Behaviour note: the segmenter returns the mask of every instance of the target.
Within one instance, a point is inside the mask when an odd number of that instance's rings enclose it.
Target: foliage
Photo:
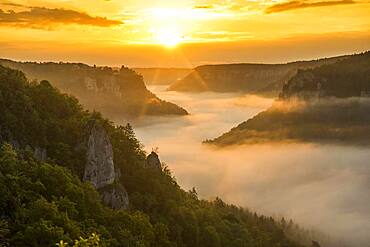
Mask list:
[[[189,192],[182,190],[166,167],[162,171],[144,168],[146,155],[131,126],[116,126],[96,112],[92,113],[83,110],[75,98],[62,94],[45,81],[29,84],[22,73],[0,66],[0,133],[2,145],[0,153],[0,241],[6,246],[50,246],[72,244],[74,239],[78,239],[78,246],[90,241],[93,232],[99,236],[101,246],[158,247],[201,247],[206,246],[219,247],[274,247],[283,246],[288,247],[301,246],[288,239],[279,225],[274,219],[258,215],[247,210],[226,204],[220,199],[208,201],[198,199],[195,189]],[[100,121],[109,135],[113,147],[115,167],[121,171],[120,183],[128,190],[130,201],[130,210],[113,210],[103,205],[99,193],[88,183],[81,182],[85,159],[84,150],[81,144],[86,137],[86,128],[91,121]],[[38,149],[45,149],[47,156],[46,160],[37,158],[34,150]]]
[[[278,102],[268,109],[258,114],[252,118],[242,123],[216,139],[205,142],[222,146],[236,144],[246,144],[276,142],[309,142],[336,143],[356,145],[370,145],[370,138],[369,134],[370,128],[370,118],[368,113],[370,110],[370,100],[366,99],[344,99],[338,100],[330,99],[317,102]]]
[[[172,103],[160,99],[146,88],[143,77],[132,70],[123,66],[119,71],[110,67],[93,67],[80,63],[57,63],[49,62],[45,63],[29,62],[17,62],[9,60],[0,59],[0,65],[6,66],[23,71],[30,79],[47,80],[64,92],[70,93],[74,95],[81,101],[83,105],[92,110],[98,110],[112,117],[118,117],[135,118],[144,115],[187,115],[186,110]]]
[[[313,69],[299,70],[297,74],[284,85],[281,95],[282,98],[287,98],[304,93],[306,91],[313,91],[318,89],[317,87],[319,83],[319,88],[325,96],[332,96],[340,98],[356,97],[360,97],[363,93],[368,94],[370,93],[370,51],[363,53],[350,56],[335,63],[321,66]]]
[[[92,233],[89,237],[85,239],[86,238],[81,237],[77,240],[75,240],[72,247],[97,247],[101,246],[100,243],[100,238],[98,234]],[[64,240],[60,240],[59,243],[56,244],[56,246],[61,247],[68,247],[69,245],[68,243],[63,241]]]
[[[237,126],[221,136],[213,140],[208,140],[205,142],[222,146],[236,144],[267,142],[294,142],[299,141],[350,144],[359,145],[370,145],[370,119],[369,115],[370,109],[370,52],[352,56],[333,64],[298,72],[296,76],[285,85],[281,94],[281,99],[277,101],[269,108]],[[316,97],[304,97],[311,95]]]

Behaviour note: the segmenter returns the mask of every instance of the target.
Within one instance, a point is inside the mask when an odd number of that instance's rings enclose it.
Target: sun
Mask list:
[[[175,47],[183,41],[183,36],[179,31],[174,28],[161,28],[161,29],[154,31],[154,34],[156,42],[157,43],[166,47],[171,48]]]

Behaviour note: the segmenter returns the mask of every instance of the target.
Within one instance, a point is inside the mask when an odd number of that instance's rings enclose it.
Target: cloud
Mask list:
[[[338,5],[353,4],[358,3],[352,0],[339,0],[337,1],[321,1],[317,2],[297,1],[291,1],[283,3],[275,4],[265,9],[265,13],[269,14],[272,13],[287,11],[297,9],[305,8],[318,7],[333,6]]]
[[[195,9],[200,9],[214,11],[225,11],[230,10],[236,6],[237,4],[235,0],[233,0],[228,2],[217,0],[213,0],[205,1],[199,0],[201,1],[195,1],[196,5],[192,7]],[[243,3],[243,6],[248,3],[247,2],[247,1]]]
[[[0,3],[2,5],[16,7],[27,7],[21,4],[14,3],[8,2],[3,2],[5,3]]]
[[[197,5],[193,7],[196,9],[212,9],[215,7],[212,5]]]
[[[21,6],[26,8],[26,10],[20,11],[9,10],[5,11],[0,8],[0,25],[7,25],[21,27],[27,27],[43,29],[49,29],[56,25],[67,24],[90,25],[92,26],[107,27],[123,24],[123,22],[119,20],[112,20],[105,18],[107,17],[92,16],[86,13],[73,10],[69,9],[57,8],[35,7],[31,7]]]
[[[192,39],[197,41],[200,42],[211,40],[220,42],[221,41],[227,41],[244,40],[248,39],[253,38],[253,35],[249,32],[244,32],[246,31],[240,32],[236,32],[224,30],[219,30],[221,31],[212,31],[198,32],[194,32],[191,37]]]

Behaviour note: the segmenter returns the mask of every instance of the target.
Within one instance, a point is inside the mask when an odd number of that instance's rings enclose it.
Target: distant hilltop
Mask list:
[[[194,69],[194,71],[182,79],[170,85],[168,90],[175,91],[184,91],[201,92],[205,91],[224,92],[241,92],[277,96],[285,82],[294,76],[299,69],[315,68],[322,65],[335,63],[339,60],[345,59],[349,56],[337,56],[339,57],[326,58],[309,61],[300,61],[283,64],[255,64],[251,63],[231,64],[207,65],[199,66]]]
[[[370,97],[370,51],[351,56],[346,59],[337,62],[333,64],[328,64],[312,69],[298,70],[295,76],[285,83],[282,89],[280,96],[281,99],[285,99],[296,98],[305,99],[329,97],[345,98],[352,97]]]
[[[160,99],[146,88],[143,77],[135,72],[135,71],[123,66],[119,69],[114,69],[110,67],[101,67],[91,66],[81,63],[61,63],[47,62],[43,63],[31,62],[18,62],[4,59],[0,59],[0,64],[4,66],[23,71],[30,80],[47,80],[62,91],[73,95],[78,98],[83,105],[91,110],[96,110],[100,111],[106,115],[112,117],[118,116],[130,119],[145,115],[184,115],[188,114],[186,110],[172,103]]]
[[[271,107],[233,128],[215,139],[204,142],[220,146],[274,142],[311,142],[334,143],[369,146],[370,144],[370,51],[365,53],[349,56],[332,64],[328,64],[311,69],[299,70],[295,76],[285,83],[278,99]]]

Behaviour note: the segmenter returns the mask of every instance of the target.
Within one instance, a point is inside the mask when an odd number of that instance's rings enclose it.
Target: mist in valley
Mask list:
[[[209,247],[370,247],[370,0],[193,0],[189,1],[49,0],[0,0],[0,247],[16,246],[47,247],[52,246]]]
[[[213,93],[187,94],[165,91],[163,86],[149,88],[161,97],[186,108],[191,115],[179,118],[169,117],[147,119],[146,122],[134,126],[138,137],[143,143],[148,152],[157,147],[162,161],[167,164],[177,179],[178,183],[186,189],[195,188],[201,198],[211,199],[218,196],[228,202],[247,207],[260,213],[291,219],[305,227],[318,229],[345,243],[349,246],[367,246],[370,241],[370,192],[370,154],[369,149],[360,147],[313,144],[268,144],[237,146],[220,149],[201,144],[203,140],[215,137],[269,107],[273,103],[273,99],[237,94],[221,94]]]

